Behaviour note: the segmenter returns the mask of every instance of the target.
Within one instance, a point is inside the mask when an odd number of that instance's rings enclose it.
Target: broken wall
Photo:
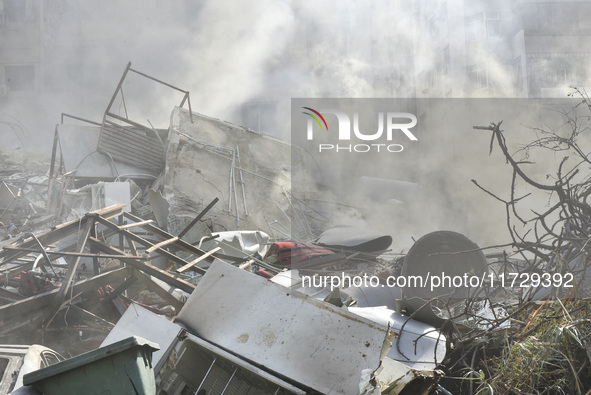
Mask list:
[[[291,180],[290,175],[291,149],[289,145],[278,140],[226,122],[194,113],[192,123],[187,110],[177,107],[172,112],[165,169],[160,180],[159,190],[168,204],[167,228],[176,235],[210,202],[217,196],[221,201],[207,214],[212,220],[213,231],[236,230],[261,230],[278,237],[288,237],[293,206],[290,194]]]

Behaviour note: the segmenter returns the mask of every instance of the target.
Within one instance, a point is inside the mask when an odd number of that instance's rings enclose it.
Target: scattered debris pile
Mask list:
[[[4,370],[0,394],[61,394],[73,381],[92,382],[108,370],[89,364],[127,365],[126,358],[114,360],[119,351],[141,348],[141,359],[133,351],[129,358],[143,361],[137,375],[122,377],[147,394],[402,394],[587,393],[591,385],[589,299],[575,299],[585,287],[589,235],[588,178],[575,179],[580,163],[566,175],[560,171],[555,185],[542,185],[527,177],[508,151],[499,124],[489,127],[515,173],[510,199],[506,203],[512,242],[502,246],[518,253],[494,252],[489,254],[462,234],[441,229],[419,238],[407,255],[387,256],[393,237],[348,226],[322,228],[323,216],[290,192],[290,155],[298,151],[273,138],[192,112],[188,92],[131,68],[128,64],[100,123],[65,114],[56,128],[51,161],[47,166],[25,159],[21,153],[1,153],[0,214],[2,238],[0,256],[0,336],[5,344],[42,344],[51,348],[8,346],[0,348],[0,366]],[[181,105],[174,108],[169,129],[158,129],[129,117],[132,101],[122,95],[130,73],[182,93]],[[516,176],[534,187],[557,194],[559,201],[549,211],[526,221],[517,211]],[[444,272],[453,277],[482,279],[480,286],[460,287],[451,285],[428,291],[412,285],[391,285],[389,278],[443,276]],[[508,281],[513,274],[569,273],[578,288],[568,290],[563,283],[539,281],[527,288]],[[516,231],[510,220],[517,218],[523,225],[534,224],[535,241]],[[537,143],[565,143],[578,152],[588,152],[568,141],[549,139]],[[373,283],[355,284],[353,277],[371,276]],[[76,378],[80,367],[93,377]],[[112,111],[119,101],[125,115]],[[95,386],[102,394],[112,389]],[[23,158],[19,165],[10,156]]]
[[[161,306],[152,309],[172,315],[183,306],[183,296],[191,293],[196,286],[179,275],[174,275],[169,272],[174,265],[179,269],[190,268],[195,273],[204,273],[205,269],[196,265],[213,262],[214,256],[152,225],[153,220],[143,220],[124,210],[125,204],[121,204],[88,213],[80,219],[61,224],[51,230],[37,235],[27,233],[6,242],[0,254],[2,265],[2,282],[7,285],[1,288],[3,305],[0,306],[1,335],[9,336],[17,331],[56,331],[77,325],[72,315],[66,318],[71,306],[83,316],[79,324],[89,320],[107,328],[113,327],[110,318],[117,319],[119,315],[113,309],[112,302],[118,302],[122,311],[132,300],[124,294],[135,283],[141,284],[142,288],[135,287],[137,292],[145,288],[156,294]],[[150,262],[161,256],[166,257],[170,264],[170,268],[159,268]],[[183,251],[184,259],[171,251]],[[58,322],[65,323],[65,327],[56,326]]]

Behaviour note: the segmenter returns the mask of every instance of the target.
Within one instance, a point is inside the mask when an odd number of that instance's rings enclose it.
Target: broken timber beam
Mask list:
[[[179,238],[173,245],[175,247],[179,249],[190,253],[197,256],[200,256],[206,253],[206,251],[202,250]],[[170,239],[175,236],[151,224],[141,225],[143,229],[165,240]],[[137,217],[130,213],[124,211],[123,216],[134,221],[142,221],[141,218]],[[214,259],[213,257],[208,257],[207,260],[208,262],[212,263]]]
[[[118,228],[118,225],[100,217],[96,221],[114,230],[123,235],[128,239],[138,243],[149,248],[156,246],[153,243],[125,229],[122,230]],[[188,262],[174,254],[162,248],[158,247],[155,251],[163,255],[169,259],[183,266],[189,263]],[[199,256],[204,255],[206,252],[193,247],[195,251],[192,251],[193,254]],[[114,250],[126,254],[119,249],[109,250],[109,252],[103,248],[103,252],[114,254],[113,253]],[[159,231],[163,232],[171,237],[166,238],[169,239],[173,238],[175,237],[161,230]],[[203,274],[206,270],[199,268],[195,268]],[[173,244],[181,243],[183,241],[177,239]],[[208,259],[211,263],[214,258],[209,257]],[[151,227],[151,225],[145,225],[143,226]]]
[[[80,256],[75,259],[76,260],[68,265],[68,269],[60,287],[58,295],[55,302],[56,307],[62,304],[66,297],[66,295],[74,279],[81,257]],[[89,220],[87,220],[83,231],[79,234],[77,246],[78,252],[81,253],[83,252],[87,242],[89,236],[90,236],[92,229],[95,225],[95,215],[87,214],[86,217],[92,218]]]
[[[126,225],[119,225],[119,229],[126,229],[140,226],[152,223],[154,221],[152,220],[146,220],[144,221],[135,223],[131,223]]]
[[[171,244],[175,242],[180,239],[177,237],[173,237],[173,238],[166,240],[163,241],[159,243],[155,244],[149,248],[145,250],[145,253],[148,254],[167,245]]]
[[[116,254],[127,257],[120,259],[136,269],[143,271],[165,282],[170,285],[180,289],[186,292],[190,293],[194,290],[195,285],[178,278],[165,271],[154,266],[146,262],[139,261],[132,256],[127,254],[126,253],[95,238],[90,237],[89,240],[96,248],[110,254]],[[183,259],[174,256],[176,255],[170,254],[181,260]]]
[[[177,272],[181,273],[191,268],[198,263],[204,260],[208,257],[221,250],[221,247],[216,247],[208,252],[192,261],[186,265],[178,269],[177,268]]]
[[[180,240],[201,218],[220,200],[217,196],[213,201],[198,214],[179,234],[178,237]]]
[[[51,244],[66,237],[78,232],[92,216],[85,216],[80,219],[71,221],[57,226],[51,230],[35,237],[44,245]],[[121,204],[94,211],[88,214],[96,214],[101,218],[106,220],[113,217],[121,215],[126,204]],[[4,248],[0,253],[0,259],[5,263],[13,261],[29,254],[29,252],[19,251],[11,251]],[[34,238],[30,237],[20,241],[15,242],[10,246],[16,246],[27,249],[38,247],[38,245]]]

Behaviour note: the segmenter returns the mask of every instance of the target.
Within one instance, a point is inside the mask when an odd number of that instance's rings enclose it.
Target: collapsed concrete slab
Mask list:
[[[392,380],[413,377],[413,369],[387,357],[397,334],[384,325],[330,304],[296,292],[261,277],[220,262],[214,262],[196,288],[175,320],[198,336],[282,376],[287,377],[298,383],[304,383],[310,388],[323,394],[348,394],[359,393],[365,371],[374,372],[380,377],[377,371],[386,357],[390,361],[388,367],[380,371],[389,376],[384,388],[389,388]]]
[[[219,197],[220,203],[211,212],[213,231],[240,230],[262,230],[273,236],[289,237],[293,226],[291,219],[297,209],[290,194],[291,178],[291,145],[274,138],[222,121],[176,107],[172,113],[166,156],[166,163],[159,189],[169,204],[168,229],[173,233],[180,231],[212,198]]]

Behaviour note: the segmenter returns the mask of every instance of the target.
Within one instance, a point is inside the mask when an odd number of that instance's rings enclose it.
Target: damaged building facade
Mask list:
[[[48,394],[87,393],[89,385],[99,394],[124,388],[126,393],[179,394],[445,394],[461,371],[474,394],[484,380],[475,369],[488,339],[496,339],[529,324],[518,320],[518,328],[510,318],[529,306],[514,301],[532,300],[533,306],[548,295],[566,290],[558,284],[528,289],[493,288],[508,270],[522,271],[527,262],[485,251],[461,233],[439,230],[417,239],[405,255],[392,253],[393,236],[348,225],[334,226],[335,214],[322,199],[322,178],[313,173],[298,196],[291,187],[294,167],[312,159],[306,151],[257,132],[192,111],[189,92],[126,65],[101,120],[89,120],[66,113],[55,129],[51,160],[28,160],[26,154],[4,150],[0,199],[3,237],[0,253],[0,360],[3,378],[0,394]],[[176,92],[180,103],[172,109],[168,129],[156,128],[136,112],[129,77]],[[356,185],[370,194],[412,196],[414,183],[361,177]],[[431,277],[431,284],[391,283],[392,279],[412,280]],[[449,278],[447,285],[435,286],[433,278],[443,279]],[[454,283],[469,278],[469,287]],[[471,280],[483,280],[478,287]]]
[[[128,72],[139,73],[128,65],[101,123],[86,121],[81,123],[77,117],[64,115],[64,122],[56,127],[52,164],[50,175],[52,184],[51,199],[59,199],[63,185],[79,182],[105,181],[109,182],[131,180],[137,186],[126,193],[128,202],[144,216],[151,215],[162,228],[180,232],[192,219],[216,197],[221,201],[210,212],[212,232],[239,229],[260,229],[271,233],[290,232],[289,217],[294,208],[290,194],[290,146],[278,140],[229,123],[191,112],[189,93],[173,87],[183,95],[182,103],[172,111],[170,129],[158,130],[113,113],[111,108],[116,100],[125,102],[122,85]],[[74,199],[71,203],[57,202],[60,213],[79,210]],[[158,84],[162,82],[146,76],[146,81]],[[112,184],[106,184],[102,187],[108,191],[116,187]],[[87,191],[88,195],[95,196],[93,192]],[[127,106],[132,106],[128,97]]]
[[[4,367],[2,394],[79,393],[91,382],[121,385],[104,364],[127,364],[139,355],[144,362],[126,376],[138,394],[244,394],[249,393],[288,394],[369,394],[430,393],[444,373],[436,369],[446,355],[446,337],[435,328],[395,312],[393,301],[381,308],[366,298],[295,285],[299,275],[347,268],[356,271],[362,261],[373,260],[393,242],[390,236],[355,234],[355,230],[337,229],[320,237],[323,217],[290,191],[292,146],[276,139],[192,111],[188,92],[136,70],[128,64],[100,122],[62,113],[62,122],[56,126],[51,159],[45,169],[38,163],[31,169],[7,168],[1,191],[5,235],[0,253],[2,278],[0,314],[2,340],[8,344],[45,344],[52,349],[24,346],[3,347],[0,361],[12,361]],[[130,116],[134,101],[124,95],[125,80],[131,74],[179,93],[182,102],[173,109],[169,129],[157,129]],[[92,367],[92,377],[80,375]],[[96,391],[109,391],[97,384]]]

